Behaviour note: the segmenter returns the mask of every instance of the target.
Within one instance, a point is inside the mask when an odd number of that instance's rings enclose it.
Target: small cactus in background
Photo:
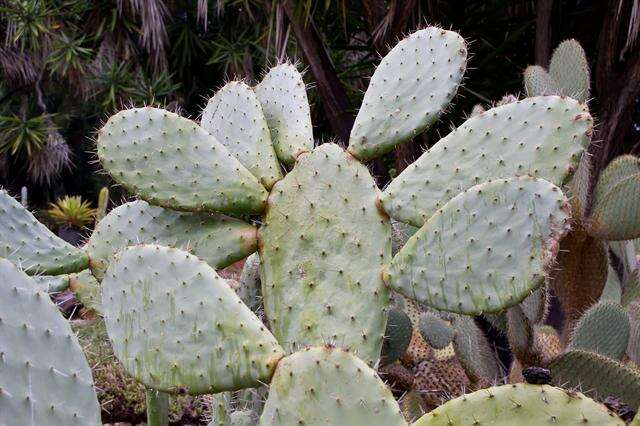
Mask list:
[[[96,215],[96,210],[91,207],[91,202],[84,200],[79,196],[65,196],[64,198],[58,199],[55,203],[51,203],[47,213],[54,223],[61,227],[66,227],[70,228],[81,229],[92,222]]]

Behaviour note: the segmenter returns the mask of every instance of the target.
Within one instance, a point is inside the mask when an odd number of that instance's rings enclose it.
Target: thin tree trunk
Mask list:
[[[313,75],[330,125],[334,133],[339,139],[341,143],[346,145],[354,119],[350,102],[346,92],[338,78],[335,68],[312,21],[305,25],[304,20],[294,15],[294,2],[288,1],[283,4],[294,34],[303,54],[305,60]]]
[[[594,104],[599,105],[597,117],[600,121],[593,139],[597,142],[591,149],[596,158],[594,174],[594,180],[599,173],[612,159],[621,154],[629,152],[638,141],[632,140],[633,114],[637,99],[640,95],[640,40],[636,40],[635,46],[628,47],[628,31],[632,8],[632,0],[610,0],[607,5],[598,43],[598,57],[595,63],[595,87],[597,94]]]
[[[553,39],[553,30],[552,19],[554,8],[554,0],[538,0],[536,3],[536,28],[535,51],[535,60],[536,64],[546,67],[549,63],[551,54]]]

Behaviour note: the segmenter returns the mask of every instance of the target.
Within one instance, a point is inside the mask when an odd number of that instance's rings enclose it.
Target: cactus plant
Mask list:
[[[0,424],[7,425],[101,425],[99,405],[93,387],[91,372],[76,338],[70,327],[46,293],[42,291],[34,281],[6,259],[0,259]]]
[[[42,274],[49,275],[55,275],[75,272],[85,269],[88,265],[89,259],[86,254],[57,237],[42,224],[27,210],[4,190],[0,190],[0,238],[0,258],[8,259],[17,264],[26,272],[32,275]]]
[[[384,340],[381,353],[381,364],[384,365],[394,362],[404,355],[411,341],[413,327],[410,319],[404,311],[392,307],[389,311],[387,320]]]
[[[624,356],[629,342],[630,332],[630,323],[629,318],[625,310],[619,304],[612,302],[601,302],[594,305],[583,314],[572,333],[569,350],[579,349],[598,353],[612,359],[620,359]]]
[[[328,346],[308,348],[284,358],[279,364],[272,380],[270,392],[260,419],[261,426],[274,425],[310,425],[333,424],[366,425],[376,424],[393,425],[406,425],[396,401],[390,391],[371,369],[361,360],[346,351]]]
[[[564,425],[582,423],[624,426],[624,422],[604,406],[578,392],[570,391],[547,385],[519,384],[512,384],[485,389],[453,399],[427,414],[414,423],[413,426],[462,425],[482,424],[501,425],[538,425],[548,423]]]

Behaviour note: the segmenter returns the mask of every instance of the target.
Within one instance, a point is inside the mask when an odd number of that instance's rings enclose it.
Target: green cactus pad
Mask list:
[[[69,286],[77,298],[87,309],[91,310],[100,315],[104,314],[102,306],[102,290],[100,284],[95,277],[88,269],[79,273],[69,275]]]
[[[209,265],[192,255],[180,250],[154,245],[139,245],[122,250],[110,265],[103,280],[102,301],[108,333],[116,356],[131,375],[148,387],[170,393],[187,392],[192,394],[213,393],[256,386],[270,378],[276,364],[283,354],[281,348],[255,315],[245,306],[226,283]]]
[[[612,359],[616,359],[620,360],[625,354],[629,340],[630,334],[630,323],[629,318],[626,312],[619,304],[612,302],[601,302],[594,305],[583,314],[572,333],[571,342],[569,346],[569,350],[581,350],[595,352]]]
[[[116,181],[152,204],[177,210],[217,212],[241,215],[259,213],[264,209],[267,192],[257,179],[214,137],[193,121],[162,109],[147,107],[121,111],[110,118],[103,128],[98,132],[97,152],[103,166]]]
[[[245,260],[239,282],[239,287],[236,292],[240,298],[251,310],[255,312],[261,304],[262,300],[260,272],[260,258],[258,253],[254,253]]]
[[[349,152],[361,160],[368,160],[379,156],[391,150],[398,144],[411,139],[431,126],[453,98],[462,79],[466,68],[467,48],[465,41],[458,33],[435,27],[429,27],[413,33],[399,42],[382,60],[371,79],[350,135]]]
[[[97,225],[86,246],[86,251],[90,257],[90,266],[95,276],[101,280],[113,254],[130,245],[149,243],[178,247],[198,256],[214,268],[223,268],[246,257],[257,249],[257,231],[255,227],[240,220],[217,214],[179,212],[151,205],[144,201],[140,200],[124,204],[114,209]]]
[[[529,98],[497,107],[471,118],[436,144],[402,172],[385,190],[381,199],[383,207],[393,218],[421,227],[429,217],[456,195],[474,185],[493,179],[529,174],[545,179],[558,186],[564,183],[577,167],[581,154],[589,143],[593,122],[585,106],[571,99],[554,96]]]
[[[69,325],[52,302],[46,292],[41,291],[35,282],[6,259],[0,259],[0,425],[40,425],[44,426],[101,425],[99,404],[94,390],[91,372],[77,339]]]
[[[637,365],[640,365],[640,302],[634,302],[629,304],[626,308],[630,322],[630,334],[629,343],[627,349],[627,353],[631,361]]]
[[[555,258],[561,237],[568,231],[569,205],[559,188],[545,180],[526,177],[496,180],[475,186],[458,195],[432,216],[393,259],[385,275],[385,281],[402,294],[437,309],[472,315],[503,310],[520,302],[543,282],[550,264]]]
[[[571,97],[581,102],[585,102],[589,99],[590,79],[590,72],[585,53],[579,42],[574,39],[562,41],[554,51],[549,66],[549,75],[557,82],[562,94]]]
[[[69,275],[65,274],[61,275],[53,275],[55,276],[48,275],[34,276],[32,277],[35,282],[39,288],[48,293],[54,293],[61,292],[65,290],[69,287]]]
[[[579,387],[584,392],[589,392],[603,399],[608,396],[614,396],[635,407],[640,406],[640,373],[616,361],[594,353],[579,350],[575,350],[566,353],[554,360],[549,366],[554,382],[563,387]]]
[[[600,299],[602,301],[606,300],[615,302],[616,303],[621,303],[622,297],[622,287],[617,275],[616,271],[609,265],[608,267],[607,278],[606,282],[601,294]]]
[[[282,178],[280,166],[272,144],[270,132],[259,101],[253,89],[243,82],[239,81],[233,81],[228,83],[217,92],[209,101],[202,113],[201,126],[211,134],[221,143],[250,171],[255,175],[266,188],[271,188],[276,181]]]
[[[276,425],[280,426],[297,425],[344,425],[357,426],[386,425],[406,425],[398,405],[391,392],[379,378],[376,373],[361,360],[345,350],[327,346],[307,348],[281,360],[272,379],[269,395],[260,419],[260,426]]]
[[[54,235],[46,226],[42,224],[27,210],[4,190],[0,190],[0,251],[0,258],[5,258],[13,262],[30,275],[42,274],[47,275],[59,275],[79,271],[88,267],[89,259],[83,252]]]
[[[300,153],[311,151],[314,145],[309,103],[304,82],[301,75],[292,63],[283,63],[271,69],[260,83],[254,89],[262,107],[271,135],[272,143],[278,158],[287,165],[292,166]]]
[[[498,380],[501,374],[499,366],[493,350],[483,332],[476,324],[473,318],[465,315],[455,315],[450,315],[455,332],[453,344],[456,355],[463,367],[467,375],[472,381],[477,382],[484,380],[491,382]]]
[[[292,172],[274,186],[269,197],[265,225],[260,231],[260,251],[264,308],[272,330],[280,343],[288,350],[330,342],[348,348],[367,363],[374,364],[379,357],[385,328],[385,309],[389,302],[389,295],[380,275],[380,269],[391,255],[391,228],[388,218],[377,209],[376,200],[379,192],[366,167],[334,144],[323,144],[310,153],[301,156]]]
[[[503,385],[477,391],[451,400],[425,415],[413,424],[413,426],[490,425],[497,426],[537,426],[545,424],[570,425],[576,424],[611,425],[625,426],[624,422],[604,406],[578,392],[572,392],[552,386],[520,383]]]
[[[590,183],[592,170],[592,162],[589,155],[583,155],[580,160],[578,167],[567,186],[566,191],[572,205],[574,217],[582,220],[586,215],[591,195],[590,191],[591,189]]]
[[[431,346],[436,349],[443,349],[449,345],[453,340],[455,333],[455,331],[453,327],[436,315],[430,312],[425,312],[420,316],[419,329],[420,332],[425,341]]]
[[[533,66],[529,66],[525,69],[524,76],[524,84],[526,93],[528,97],[551,95],[560,95],[560,90],[557,83],[542,66],[535,65]]]
[[[400,309],[396,308],[389,308],[388,316],[381,356],[381,365],[393,363],[404,355],[411,340],[413,329],[411,321],[407,314]]]
[[[594,191],[594,197],[592,211],[588,223],[590,233],[602,239],[609,240],[628,240],[640,237],[640,158],[629,155],[625,155],[617,158],[606,167],[599,178]]]

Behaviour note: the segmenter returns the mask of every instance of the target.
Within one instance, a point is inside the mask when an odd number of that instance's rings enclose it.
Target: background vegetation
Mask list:
[[[0,185],[17,194],[23,185],[29,188],[31,206],[43,206],[66,194],[81,195],[95,204],[100,186],[109,184],[108,177],[96,173],[93,136],[102,121],[116,110],[129,105],[160,104],[189,116],[195,116],[215,89],[231,78],[241,78],[255,83],[267,65],[289,58],[305,67],[317,143],[334,138],[345,142],[364,89],[380,57],[401,35],[428,23],[455,29],[468,39],[472,56],[465,84],[456,98],[455,111],[445,117],[458,125],[477,103],[487,105],[505,95],[522,92],[521,73],[531,63],[546,65],[554,45],[566,38],[577,38],[587,51],[595,84],[590,108],[599,121],[597,139],[602,141],[595,150],[599,169],[619,153],[636,151],[640,139],[638,97],[640,90],[640,58],[638,36],[640,9],[637,0],[447,0],[298,0],[4,0],[0,2]],[[429,132],[371,165],[381,187],[435,139],[431,134],[447,134],[452,123],[445,120]],[[114,191],[112,200],[123,195]]]

